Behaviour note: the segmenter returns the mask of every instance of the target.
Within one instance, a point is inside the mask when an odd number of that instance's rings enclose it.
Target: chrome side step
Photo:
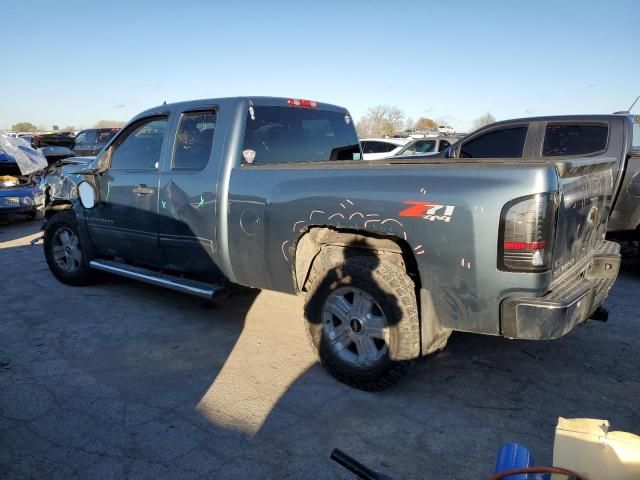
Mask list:
[[[160,273],[155,271],[118,262],[109,260],[90,260],[90,267],[94,269],[118,275],[135,280],[150,284],[193,295],[213,301],[225,298],[228,294],[228,290],[223,285],[215,285]]]

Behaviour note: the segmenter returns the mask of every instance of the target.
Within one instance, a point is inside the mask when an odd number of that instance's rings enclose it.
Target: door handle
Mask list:
[[[153,194],[154,191],[153,188],[147,187],[146,185],[142,184],[132,189],[133,193],[140,195],[148,195]]]

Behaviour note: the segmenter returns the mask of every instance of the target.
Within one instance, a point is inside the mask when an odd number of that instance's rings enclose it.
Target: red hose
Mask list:
[[[510,470],[499,473],[492,476],[489,480],[500,480],[512,475],[524,474],[529,473],[548,473],[565,475],[568,477],[572,477],[578,480],[589,480],[574,472],[563,468],[555,467],[530,467],[528,468],[523,468]]]

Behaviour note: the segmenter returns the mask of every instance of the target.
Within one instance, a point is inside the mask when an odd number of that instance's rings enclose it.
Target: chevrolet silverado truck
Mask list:
[[[453,330],[531,340],[556,339],[591,317],[600,306],[616,278],[620,262],[619,245],[605,240],[608,215],[622,160],[631,148],[629,119],[614,115],[534,118],[503,126],[497,123],[466,138],[449,157],[398,157],[364,162],[351,115],[344,108],[308,100],[258,97],[241,97],[195,101],[158,106],[139,114],[109,142],[97,157],[86,164],[66,164],[49,173],[45,180],[44,253],[53,275],[66,284],[85,285],[98,270],[214,300],[222,300],[230,283],[306,296],[304,314],[308,337],[323,366],[340,381],[364,390],[381,390],[405,376],[414,359],[444,348]],[[587,146],[573,153],[555,147],[568,136],[578,135]]]

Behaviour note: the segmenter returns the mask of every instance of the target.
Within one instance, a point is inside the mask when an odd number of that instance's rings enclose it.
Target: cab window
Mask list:
[[[247,114],[242,162],[246,164],[263,164],[305,162],[317,162],[360,159],[360,147],[352,119],[344,112],[317,109],[273,106],[255,106],[252,113]]]
[[[605,151],[608,138],[608,126],[604,124],[599,125],[558,123],[560,124],[549,124],[546,128],[543,149],[543,156],[561,156],[584,155]]]
[[[111,169],[117,170],[120,169],[134,170],[145,169],[157,169],[160,161],[161,150],[168,123],[168,117],[154,117],[140,121],[133,125],[114,143],[111,155]]]
[[[211,153],[216,123],[216,115],[215,111],[204,111],[200,112],[191,112],[182,114],[177,132],[173,160],[173,169],[192,170],[200,170],[204,168],[208,162]]]
[[[459,157],[463,158],[522,158],[527,132],[527,126],[520,127],[513,127],[496,130],[491,131],[462,144]]]

